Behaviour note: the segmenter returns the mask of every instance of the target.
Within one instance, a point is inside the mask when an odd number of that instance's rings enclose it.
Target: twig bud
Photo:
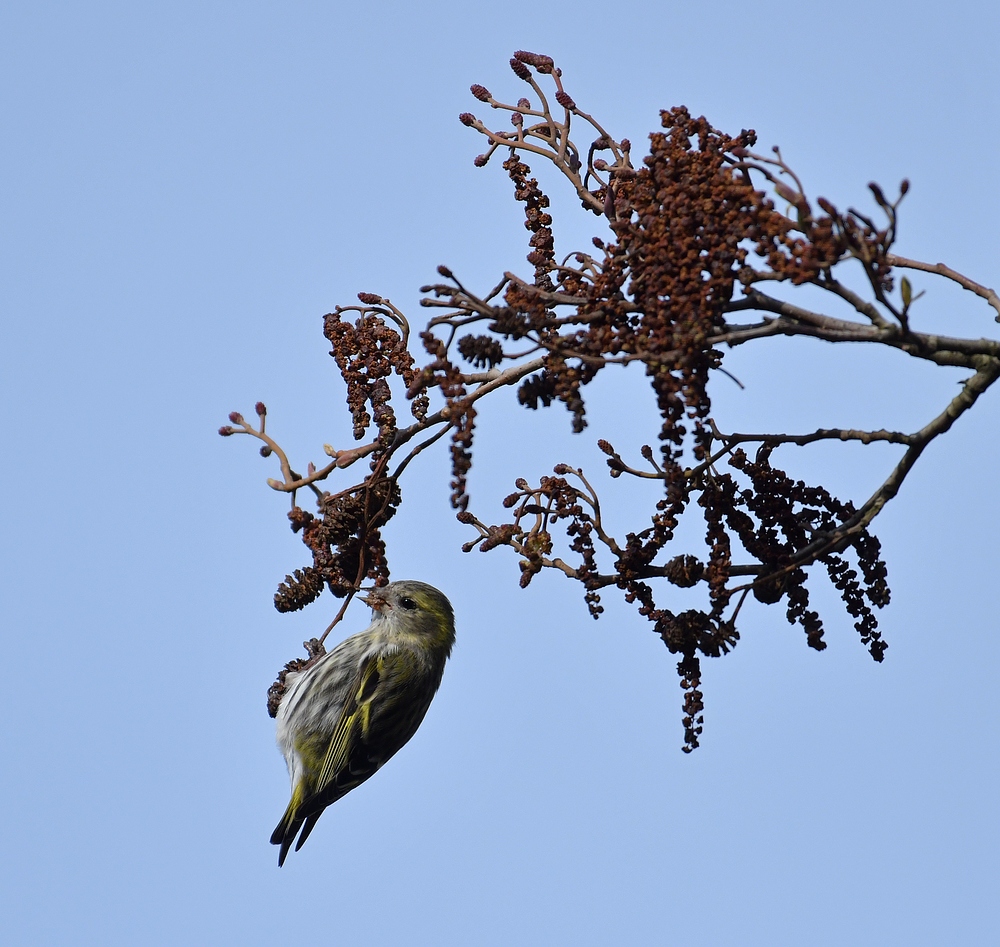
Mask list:
[[[514,58],[519,61],[535,67],[540,73],[549,74],[553,71],[554,62],[551,57],[544,55],[521,50],[514,53]]]
[[[220,427],[218,431],[219,435],[225,437],[230,436],[236,433],[233,428],[227,425]]]
[[[888,206],[888,203],[880,186],[875,182],[869,182],[868,186],[879,206],[884,208]]]
[[[437,272],[443,277],[447,279],[454,279],[453,273],[447,266],[443,265],[439,265],[437,268]]]
[[[232,423],[237,424],[243,424],[244,420],[241,414],[235,411],[234,411],[229,414],[229,419]]]
[[[459,115],[459,119],[462,124],[468,126],[473,126],[477,120],[472,113],[464,112]]]
[[[265,417],[267,413],[267,410],[265,405],[262,401],[258,401],[255,405],[255,409],[256,413],[259,417]]]
[[[474,97],[484,102],[489,102],[492,97],[488,89],[479,84],[474,84],[469,88]]]
[[[518,108],[527,109],[531,109],[531,104],[530,100],[525,97],[520,97],[517,103]]]
[[[489,155],[485,154],[480,154],[474,158],[474,166],[479,167],[484,167],[487,163],[489,159]]]
[[[328,456],[332,458],[336,458],[338,452],[332,445],[328,444],[324,444],[323,447],[324,453]]]
[[[565,108],[569,110],[575,110],[576,106],[574,101],[570,95],[562,90],[556,92],[555,98],[557,102]]]
[[[259,449],[260,456],[265,457],[263,458],[269,457],[272,453],[272,449],[269,445],[264,445]]]
[[[609,456],[613,456],[616,453],[612,445],[606,439],[598,439],[597,445],[602,452]]]
[[[357,295],[358,300],[368,305],[378,305],[384,303],[384,298],[377,294],[364,292],[359,292]]]
[[[510,59],[510,65],[515,74],[523,80],[528,81],[531,75],[530,70],[521,62],[515,58]]]

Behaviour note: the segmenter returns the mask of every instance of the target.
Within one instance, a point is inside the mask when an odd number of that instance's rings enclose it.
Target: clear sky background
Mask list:
[[[575,99],[639,151],[661,108],[683,103],[724,129],[757,128],[762,149],[778,142],[813,194],[868,207],[866,182],[913,181],[903,208],[900,253],[953,265],[991,286],[1000,283],[998,7],[989,2],[665,3],[479,5],[440,3],[34,3],[8,2],[0,13],[0,168],[3,445],[3,733],[0,940],[9,945],[271,945],[277,943],[485,945],[983,945],[997,938],[998,807],[997,465],[1000,392],[993,391],[926,455],[877,526],[889,564],[894,603],[881,616],[890,647],[884,665],[872,663],[833,593],[822,596],[829,649],[817,655],[777,609],[749,608],[737,651],[706,666],[706,729],[701,750],[683,755],[675,661],[643,620],[612,600],[602,622],[589,620],[576,585],[548,574],[520,593],[513,553],[461,554],[466,533],[448,510],[445,450],[420,459],[390,534],[393,574],[439,585],[456,604],[459,644],[420,733],[380,774],[327,812],[307,845],[279,871],[268,837],[287,801],[287,779],[263,697],[278,668],[327,623],[332,602],[282,617],[270,605],[276,582],[308,558],[264,479],[276,472],[249,440],[215,435],[229,411],[267,402],[271,428],[301,464],[351,440],[341,384],[321,334],[321,315],[361,290],[381,293],[418,316],[418,289],[445,262],[471,286],[486,287],[506,268],[529,273],[521,214],[500,166],[472,167],[482,143],[457,121],[473,81],[515,100],[522,90],[506,61],[518,47],[553,54]],[[726,356],[745,393],[720,376],[713,389],[723,427],[808,429],[835,424],[916,428],[939,410],[962,376],[892,354],[774,340]],[[471,485],[475,507],[490,519],[515,476],[538,477],[558,461],[581,462],[614,494],[592,442],[611,431],[625,450],[651,439],[652,412],[642,382],[622,372],[596,387],[591,429],[574,440],[564,410],[519,414],[512,393],[485,414]],[[783,451],[788,469],[861,500],[882,477],[894,448]],[[999,335],[987,309],[917,276],[916,327],[969,336]],[[556,199],[558,249],[586,246],[600,225],[542,172]],[[337,631],[359,631],[368,615],[358,606]]]

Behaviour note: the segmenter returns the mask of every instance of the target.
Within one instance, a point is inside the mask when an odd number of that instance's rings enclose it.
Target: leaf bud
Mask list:
[[[801,195],[783,182],[779,181],[774,184],[775,192],[782,198],[790,203],[795,204],[800,199]]]
[[[605,188],[604,203],[604,214],[612,221],[616,220],[615,205],[614,199],[615,197],[614,191],[612,187]]]
[[[910,307],[912,300],[912,289],[911,284],[908,278],[904,276],[901,281],[901,294],[904,306],[905,309]]]

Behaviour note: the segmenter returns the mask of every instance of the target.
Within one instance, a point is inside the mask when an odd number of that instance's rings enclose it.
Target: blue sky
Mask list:
[[[866,202],[866,182],[910,180],[898,249],[908,256],[949,263],[990,286],[1000,282],[998,11],[987,3],[668,4],[644,2],[482,8],[459,4],[8,3],[0,14],[0,149],[3,465],[4,748],[0,801],[6,817],[0,903],[5,942],[13,945],[270,944],[281,938],[342,944],[528,945],[613,943],[787,945],[987,943],[995,934],[999,844],[996,578],[997,391],[931,448],[876,526],[888,559],[894,600],[881,619],[890,648],[884,665],[873,665],[832,593],[824,597],[829,649],[816,655],[777,610],[751,609],[736,652],[706,667],[706,735],[697,753],[682,755],[674,661],[643,621],[619,604],[594,624],[571,582],[548,574],[520,593],[513,554],[462,555],[466,531],[448,513],[445,451],[421,459],[390,533],[393,574],[438,584],[456,604],[459,644],[421,732],[380,774],[326,813],[306,847],[278,871],[268,837],[287,800],[287,780],[263,697],[278,667],[329,620],[323,605],[282,617],[270,605],[276,582],[306,559],[265,479],[275,473],[247,441],[216,436],[229,411],[267,402],[270,428],[303,463],[351,440],[342,389],[321,334],[321,315],[361,291],[378,292],[418,316],[418,289],[445,262],[471,286],[488,286],[505,268],[527,272],[525,232],[502,170],[471,166],[482,145],[455,117],[474,106],[469,84],[521,94],[506,60],[519,47],[553,54],[576,101],[639,149],[662,107],[683,103],[724,129],[757,128],[762,149],[776,142],[812,190],[842,206]],[[715,403],[733,427],[922,424],[962,377],[881,353],[775,341],[726,356],[746,392],[719,378]],[[596,389],[591,429],[573,440],[563,411],[518,415],[512,399],[487,409],[470,488],[487,513],[518,477],[542,474],[559,460],[602,469],[593,441],[610,427],[625,447],[649,439],[642,383],[624,374]],[[788,469],[861,499],[878,480],[892,449],[790,451]],[[988,310],[918,277],[918,328],[997,338]],[[595,226],[550,175],[560,248],[586,246]],[[341,627],[345,635],[366,623],[360,608]]]

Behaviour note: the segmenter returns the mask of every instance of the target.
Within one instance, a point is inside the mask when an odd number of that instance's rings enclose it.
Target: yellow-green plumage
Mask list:
[[[296,851],[302,846],[324,809],[370,777],[415,734],[441,681],[444,666],[455,639],[453,611],[446,597],[436,589],[419,581],[394,582],[369,596],[374,620],[366,630],[345,640],[303,673],[293,678],[277,711],[277,739],[288,766],[293,791],[289,804],[270,841],[281,846],[278,863],[280,867],[297,836]]]

